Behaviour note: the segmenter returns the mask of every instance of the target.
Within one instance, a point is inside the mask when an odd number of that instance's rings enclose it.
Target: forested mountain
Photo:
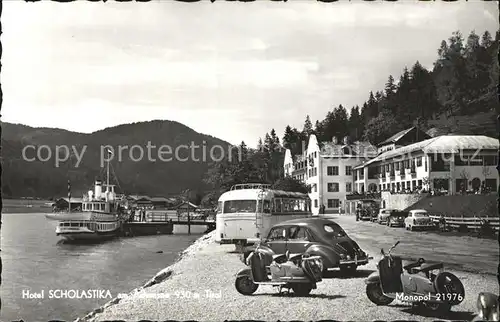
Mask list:
[[[59,129],[43,128],[35,128],[18,124],[2,123],[2,159],[3,163],[2,192],[5,197],[31,196],[36,197],[58,197],[67,195],[67,179],[71,179],[73,196],[78,196],[91,187],[96,176],[102,175],[101,160],[101,146],[110,145],[115,149],[114,159],[111,164],[123,192],[152,195],[164,195],[175,194],[186,189],[190,189],[201,196],[207,187],[202,181],[211,161],[209,152],[212,146],[218,145],[227,151],[230,144],[214,137],[198,133],[192,129],[175,121],[156,121],[127,124],[109,128],[89,134],[77,133]],[[81,162],[76,168],[77,158],[62,163],[59,167],[55,167],[54,156],[46,162],[35,161],[30,163],[22,158],[22,149],[28,145],[38,146],[48,145],[54,155],[56,146],[75,146],[80,154],[83,146],[87,146]],[[182,158],[190,157],[188,161],[161,161],[158,157],[158,146],[167,145],[174,149],[178,146],[194,144],[200,146],[206,141],[207,159],[203,161],[201,151],[195,154],[197,161],[191,158],[186,148],[179,153]],[[134,162],[140,156],[137,148],[130,159],[129,150],[123,150],[122,161],[118,160],[118,146],[129,146],[140,145],[145,154],[141,161]],[[157,148],[151,148],[152,159],[148,161],[147,150],[148,141]],[[34,150],[28,150],[27,155],[30,159],[35,156]],[[46,150],[41,156],[47,156]]]
[[[295,154],[300,153],[303,140],[311,133],[315,133],[320,141],[329,141],[334,136],[341,138],[348,135],[353,140],[367,140],[375,144],[402,130],[418,124],[422,129],[442,133],[481,134],[497,137],[496,116],[500,112],[497,94],[497,87],[499,80],[498,53],[499,31],[494,40],[487,30],[480,36],[473,32],[465,39],[457,30],[447,41],[443,40],[437,52],[437,57],[432,70],[425,69],[418,61],[410,68],[405,67],[398,79],[391,75],[388,76],[385,88],[369,93],[367,100],[363,104],[352,107],[349,114],[344,106],[340,105],[327,113],[325,119],[316,122],[314,128],[308,115],[302,130],[286,126],[283,146],[291,149]]]
[[[479,134],[497,137],[496,115],[500,112],[497,94],[497,86],[499,79],[498,52],[499,31],[494,40],[488,31],[479,36],[473,32],[465,39],[459,31],[452,34],[448,41],[443,40],[437,52],[437,58],[432,70],[425,69],[418,61],[410,68],[404,67],[398,79],[389,74],[385,88],[370,92],[366,101],[361,106],[353,106],[349,113],[344,106],[340,105],[327,113],[325,119],[313,123],[308,114],[302,129],[286,126],[282,146],[291,150],[294,156],[303,152],[310,134],[315,133],[319,142],[328,141],[334,136],[341,139],[347,135],[351,141],[365,140],[375,144],[404,129],[417,125],[422,129],[434,134],[458,133],[463,134]],[[285,189],[292,186],[296,189],[308,188],[289,179],[285,185],[279,178],[282,174],[284,153],[274,129],[263,140],[259,139],[258,150],[247,150],[244,141],[241,145],[247,153],[242,161],[237,163],[224,161],[214,164],[207,176],[206,181],[211,184],[215,192],[212,196],[233,184],[249,182],[261,182],[274,183]]]

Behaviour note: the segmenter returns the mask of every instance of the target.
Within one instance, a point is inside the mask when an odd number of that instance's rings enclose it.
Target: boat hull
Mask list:
[[[111,239],[117,236],[117,233],[113,232],[114,233],[106,233],[84,232],[74,232],[72,233],[57,233],[57,236],[61,237],[65,240],[70,241],[95,241],[106,240]]]

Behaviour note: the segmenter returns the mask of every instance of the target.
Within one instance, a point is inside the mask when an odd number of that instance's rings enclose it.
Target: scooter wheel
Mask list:
[[[383,293],[381,287],[379,283],[374,283],[372,284],[368,284],[366,288],[366,293],[369,300],[375,304],[380,306],[387,305],[388,305],[394,301],[394,299],[386,296]]]
[[[249,276],[240,276],[236,278],[235,285],[237,291],[241,294],[246,295],[250,295],[252,294],[258,289],[259,285],[254,283],[251,277]]]
[[[294,293],[298,296],[308,296],[312,290],[312,286],[307,284],[294,284],[296,285],[292,285],[291,287]]]
[[[444,314],[448,313],[451,309],[452,305],[448,303],[425,303],[424,306],[428,309],[433,312],[437,312],[443,314]]]
[[[443,297],[447,297],[449,293],[451,298],[445,298],[449,304],[453,305],[457,305],[461,303],[465,297],[465,289],[462,283],[458,277],[453,274],[449,272],[443,272],[438,274],[434,280],[434,286],[438,294],[442,294]]]

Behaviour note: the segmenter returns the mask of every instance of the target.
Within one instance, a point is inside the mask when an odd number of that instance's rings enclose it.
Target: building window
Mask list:
[[[328,198],[327,203],[328,208],[338,208],[340,207],[340,203],[339,199],[329,199]]]
[[[352,192],[352,183],[348,182],[346,184],[346,192]]]
[[[418,180],[418,187],[421,188],[423,184],[422,180]]]
[[[314,201],[314,207],[317,208],[318,206],[318,201],[316,198]]]
[[[400,164],[401,163],[397,162],[395,164],[395,169],[396,171],[400,170]]]
[[[352,175],[352,166],[346,166],[345,169],[345,175],[348,176]]]
[[[339,170],[338,166],[328,166],[327,169],[327,175],[330,176],[335,176],[339,175]]]
[[[425,166],[424,170],[427,171],[428,171],[427,164],[427,157],[425,157],[424,160],[424,166]]]
[[[327,186],[327,191],[330,192],[339,192],[339,183],[328,183]]]
[[[313,186],[314,188],[314,192],[317,192],[317,184],[314,184]]]
[[[422,157],[418,157],[417,160],[417,167],[423,166],[422,165]]]

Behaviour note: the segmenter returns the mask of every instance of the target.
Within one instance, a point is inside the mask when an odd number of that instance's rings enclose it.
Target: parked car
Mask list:
[[[425,229],[434,228],[435,226],[432,221],[427,211],[425,210],[417,209],[419,210],[412,210],[410,211],[408,216],[405,220],[405,228],[412,231],[418,229]]]
[[[357,267],[368,264],[370,257],[361,249],[357,243],[348,236],[341,226],[331,220],[322,218],[312,218],[310,217],[286,221],[275,225],[271,228],[267,237],[261,243],[272,249],[275,254],[283,254],[288,251],[291,253],[304,253],[321,256],[323,260],[324,272],[338,267],[345,274],[352,274],[356,271]],[[246,254],[250,252],[252,248],[248,248],[245,253]]]
[[[387,226],[392,227],[405,227],[405,220],[408,215],[408,212],[394,210],[390,212],[389,216],[386,220]]]
[[[370,221],[372,217],[369,209],[360,209],[360,213],[359,218],[361,221]]]
[[[377,221],[380,224],[385,224],[387,222],[387,218],[389,217],[391,210],[392,209],[380,209],[378,214]]]

